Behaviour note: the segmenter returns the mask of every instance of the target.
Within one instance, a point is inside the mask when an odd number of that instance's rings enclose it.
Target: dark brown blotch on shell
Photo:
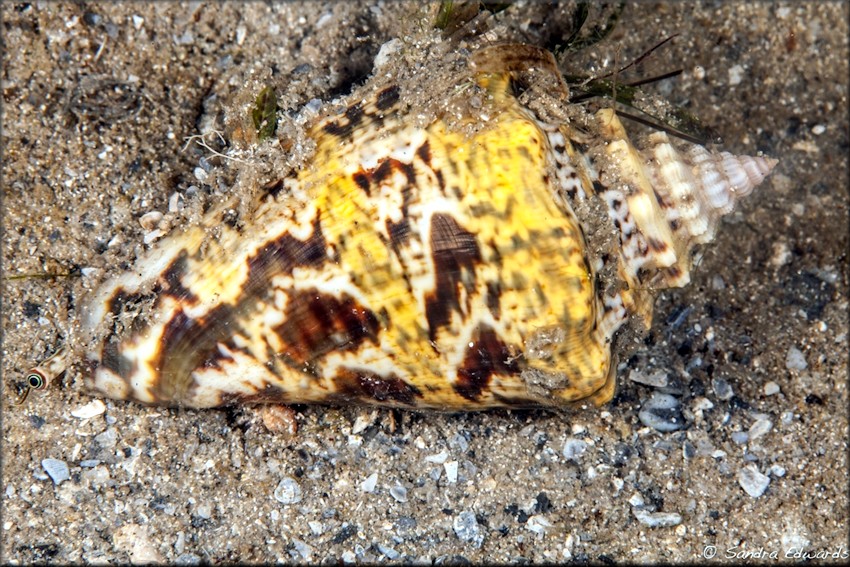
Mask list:
[[[301,240],[287,233],[268,243],[255,254],[248,259],[248,275],[245,288],[245,295],[252,296],[261,290],[270,289],[271,278],[275,275],[282,274],[291,274],[294,267],[312,267],[319,268],[328,260],[327,253],[327,245],[321,227],[321,215],[318,211],[313,223],[313,230],[310,236],[305,240]]]
[[[284,344],[281,354],[298,365],[315,360],[332,351],[350,351],[357,350],[363,342],[369,340],[376,344],[381,327],[375,313],[361,305],[353,298],[345,294],[339,298],[321,293],[316,288],[304,290],[290,290],[284,317],[284,322],[273,329]]]
[[[483,391],[489,387],[491,379],[494,374],[511,375],[519,373],[521,369],[516,359],[516,353],[505,344],[494,330],[486,325],[480,325],[473,336],[472,345],[466,351],[462,365],[458,370],[457,377],[454,388],[457,393],[468,400],[477,401]]]
[[[180,254],[169,265],[163,273],[161,280],[161,292],[169,295],[181,301],[191,304],[196,304],[198,301],[197,295],[183,284],[183,278],[188,269],[188,254],[186,250],[181,250]]]
[[[452,312],[463,313],[460,301],[460,286],[464,286],[468,297],[474,293],[476,279],[475,268],[481,261],[481,252],[475,235],[464,229],[454,218],[447,214],[438,213],[432,216],[430,230],[430,246],[435,272],[435,289],[433,293],[426,295],[425,302],[426,318],[428,322],[430,340],[435,341],[439,328],[450,324]]]
[[[417,399],[422,397],[421,392],[414,386],[394,375],[382,376],[372,373],[355,369],[341,369],[333,379],[337,392],[328,400],[342,403],[358,402],[370,404],[394,402],[412,406],[416,404]]]

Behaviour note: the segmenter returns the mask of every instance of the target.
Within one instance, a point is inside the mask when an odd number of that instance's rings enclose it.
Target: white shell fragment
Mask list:
[[[757,498],[764,494],[770,483],[770,477],[761,473],[758,469],[755,464],[750,464],[738,471],[738,481],[740,485],[750,497]]]
[[[60,485],[71,477],[71,472],[68,468],[68,463],[61,461],[58,459],[44,459],[41,463],[41,465],[44,470],[53,481],[53,484]]]
[[[588,446],[586,442],[582,440],[574,438],[568,438],[565,442],[562,453],[568,461],[573,461],[577,462],[581,460],[582,455],[586,452]]]
[[[163,218],[163,213],[156,211],[151,211],[141,216],[139,220],[141,226],[146,230],[150,231],[157,227],[160,222]]]
[[[681,514],[676,513],[654,512],[650,512],[646,510],[634,508],[632,513],[640,523],[650,527],[670,527],[679,525],[682,520]]]
[[[378,473],[371,473],[360,485],[360,490],[366,493],[370,493],[374,492],[377,485]]]
[[[100,400],[93,400],[93,401],[77,408],[71,411],[71,415],[79,419],[89,419],[102,414],[106,411],[106,405]]]
[[[301,501],[302,497],[302,489],[296,480],[290,477],[284,477],[279,483],[274,492],[274,498],[282,504],[287,505],[295,504]]]
[[[50,458],[42,460],[41,464],[46,473],[50,476],[55,485],[58,485],[70,478],[70,473],[69,468],[66,462],[58,459]]]
[[[801,350],[794,346],[790,346],[786,355],[786,368],[789,370],[796,370],[801,371],[807,369],[808,365],[805,355]]]

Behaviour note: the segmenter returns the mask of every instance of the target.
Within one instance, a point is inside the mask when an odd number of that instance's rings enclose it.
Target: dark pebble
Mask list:
[[[333,544],[338,544],[343,542],[347,540],[357,533],[357,526],[348,524],[342,527],[335,535],[332,540]]]

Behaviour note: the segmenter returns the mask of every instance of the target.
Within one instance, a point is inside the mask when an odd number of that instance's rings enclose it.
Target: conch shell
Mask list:
[[[497,407],[560,407],[583,399],[602,404],[612,397],[616,381],[611,347],[616,331],[634,313],[649,321],[656,290],[688,284],[695,248],[713,240],[720,221],[774,169],[775,159],[716,153],[698,145],[674,142],[661,131],[633,144],[613,110],[607,108],[573,121],[552,123],[520,104],[511,84],[521,65],[555,68],[550,54],[525,46],[502,47],[502,52],[488,51],[472,71],[485,108],[459,122],[444,116],[421,128],[406,113],[396,85],[315,124],[309,133],[318,146],[311,167],[263,187],[251,217],[238,226],[228,222],[228,205],[211,210],[198,225],[174,232],[153,244],[131,269],[107,279],[83,304],[82,330],[87,340],[85,385],[105,396],[150,404],[205,408],[235,403],[359,403],[445,410],[476,410]],[[42,385],[64,368],[63,355],[30,373],[33,387]]]

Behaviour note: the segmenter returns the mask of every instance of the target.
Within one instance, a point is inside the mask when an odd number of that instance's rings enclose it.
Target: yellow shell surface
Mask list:
[[[203,224],[160,242],[141,263],[142,278],[125,274],[106,284],[93,299],[92,327],[108,313],[117,314],[129,305],[149,300],[156,315],[143,328],[109,338],[96,356],[91,386],[110,395],[148,403],[208,407],[238,401],[317,402],[360,402],[444,409],[481,409],[500,406],[557,406],[593,395],[609,382],[610,356],[607,340],[597,324],[602,310],[578,221],[568,207],[559,206],[550,176],[552,147],[545,132],[508,92],[508,75],[480,75],[480,82],[490,94],[492,120],[471,137],[438,120],[423,129],[408,126],[396,113],[399,92],[390,87],[369,104],[350,107],[344,116],[319,123],[312,131],[318,147],[311,169],[269,187],[249,225],[237,231],[213,215]],[[136,296],[144,279],[156,279],[155,293],[149,297]]]

